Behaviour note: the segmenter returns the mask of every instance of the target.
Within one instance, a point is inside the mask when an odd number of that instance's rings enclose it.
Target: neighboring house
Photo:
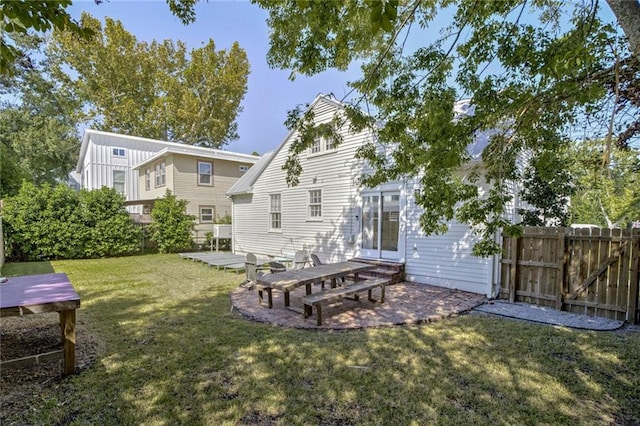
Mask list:
[[[470,228],[454,221],[449,224],[449,230],[445,235],[425,236],[418,223],[421,210],[414,200],[415,182],[408,179],[371,188],[360,188],[357,183],[358,178],[366,169],[364,164],[355,158],[356,149],[374,137],[370,130],[355,134],[345,125],[340,131],[343,138],[342,144],[336,148],[319,139],[300,159],[303,169],[298,186],[288,187],[285,180],[286,172],[282,167],[289,153],[289,148],[296,135],[292,131],[273,153],[264,156],[253,168],[226,193],[233,199],[233,250],[237,253],[277,254],[290,253],[303,248],[318,253],[323,260],[333,262],[355,257],[405,262],[406,280],[463,290],[492,296],[498,287],[499,258],[480,258],[472,256],[472,247],[476,241]],[[319,95],[311,105],[317,123],[327,122],[344,106],[329,96]],[[469,148],[474,163],[480,162],[480,154],[488,140],[480,137]],[[511,204],[511,211],[515,213],[515,205]]]
[[[80,187],[89,190],[105,186],[114,188],[125,196],[129,211],[137,217],[147,217],[154,200],[163,196],[168,188],[178,197],[188,201],[188,213],[197,217],[196,226],[200,229],[226,214],[231,214],[230,201],[225,197],[225,193],[260,157],[232,152],[87,129],[84,133],[76,172],[80,177]]]
[[[225,151],[175,144],[171,145],[133,167],[137,172],[139,200],[143,207],[143,214],[151,210],[153,201],[164,196],[168,189],[178,198],[188,200],[187,213],[195,216],[196,241],[202,241],[206,232],[213,231],[213,225],[216,220],[226,216],[231,216],[231,201],[225,193],[258,161],[259,157]]]

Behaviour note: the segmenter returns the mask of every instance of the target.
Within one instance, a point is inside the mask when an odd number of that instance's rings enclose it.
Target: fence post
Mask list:
[[[556,304],[555,308],[558,310],[562,309],[564,290],[565,262],[565,228],[560,228],[560,232],[558,234],[558,247],[557,262],[559,266],[558,271],[557,289],[556,300]]]
[[[631,263],[632,267],[630,280],[629,299],[627,315],[627,321],[637,323],[638,319],[637,311],[638,307],[638,293],[640,285],[640,233],[639,233],[632,236],[632,240],[633,244],[631,245],[634,258]]]
[[[512,237],[510,243],[510,251],[509,256],[511,261],[509,271],[509,302],[514,304],[516,295],[516,280],[518,257],[518,252],[517,248],[518,244],[518,238]]]

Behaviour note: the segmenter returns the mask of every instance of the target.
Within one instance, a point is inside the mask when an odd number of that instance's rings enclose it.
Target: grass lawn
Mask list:
[[[230,312],[230,291],[239,284],[244,276],[216,271],[172,255],[151,255],[125,258],[4,265],[3,274],[11,276],[51,271],[66,272],[83,300],[77,319],[102,343],[96,361],[71,378],[50,380],[28,396],[28,409],[0,415],[1,424],[146,424],[150,425],[203,424],[363,425],[492,424],[633,424],[640,422],[640,333],[580,331],[477,315],[467,315],[425,325],[336,332],[287,329],[248,321]]]

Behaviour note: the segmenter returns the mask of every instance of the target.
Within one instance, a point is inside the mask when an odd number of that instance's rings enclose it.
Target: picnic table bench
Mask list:
[[[317,326],[321,326],[322,322],[322,304],[351,296],[356,300],[359,298],[358,293],[368,291],[368,301],[377,302],[372,296],[372,290],[375,288],[380,288],[381,294],[379,302],[384,304],[385,292],[385,286],[389,281],[384,278],[374,278],[355,282],[351,284],[336,287],[309,294],[302,298],[304,306],[304,317],[305,319],[312,315],[314,305],[316,308]]]

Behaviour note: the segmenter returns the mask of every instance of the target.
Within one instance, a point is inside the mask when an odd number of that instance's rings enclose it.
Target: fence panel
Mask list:
[[[521,238],[503,238],[503,252],[500,298],[546,306],[551,306],[571,312],[620,320],[637,321],[638,291],[638,253],[640,230],[600,229],[542,228],[526,227]]]

